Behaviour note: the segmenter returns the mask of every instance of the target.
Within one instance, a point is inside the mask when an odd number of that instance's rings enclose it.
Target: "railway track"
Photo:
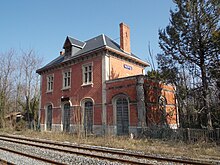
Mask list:
[[[82,146],[70,144],[66,144],[59,142],[46,141],[44,140],[33,139],[8,135],[0,135],[0,140],[18,144],[27,145],[50,150],[72,154],[95,158],[102,160],[106,160],[112,162],[118,162],[128,164],[161,164],[166,163],[183,164],[187,164],[206,165],[210,165],[217,164],[214,162],[203,161],[195,160],[185,160],[170,158],[160,157],[135,153],[128,152],[117,149],[101,148],[102,147],[90,146]],[[58,163],[54,161],[50,163],[54,164],[60,164]]]
[[[0,147],[0,151],[1,150],[15,154],[20,155],[18,156],[23,156],[28,158],[38,160],[38,161],[48,163],[53,164],[66,165],[64,164],[50,159],[46,159],[38,156],[34,156],[34,155],[21,152],[6,148],[2,147]],[[0,163],[0,164],[7,165],[5,164],[10,165],[16,165],[13,163],[9,162],[5,160],[1,160]]]

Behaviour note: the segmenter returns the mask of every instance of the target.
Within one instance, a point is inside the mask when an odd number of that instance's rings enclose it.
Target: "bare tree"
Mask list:
[[[42,60],[38,57],[33,49],[26,51],[22,50],[21,61],[20,60],[21,74],[21,78],[22,76],[21,82],[22,80],[20,87],[24,88],[23,89],[23,94],[25,102],[24,102],[26,114],[26,118],[28,122],[29,128],[33,128],[33,125],[35,128],[35,122],[37,118],[37,113],[38,107],[37,109],[39,98],[39,77],[37,73],[36,75],[36,70],[40,67]]]
[[[8,51],[8,52],[0,54],[0,88],[0,127],[5,127],[5,120],[4,120],[6,112],[8,112],[10,109],[10,104],[9,106],[10,100],[10,99],[13,87],[13,83],[12,79],[14,70],[15,70],[14,63],[14,54],[16,53],[12,49]]]

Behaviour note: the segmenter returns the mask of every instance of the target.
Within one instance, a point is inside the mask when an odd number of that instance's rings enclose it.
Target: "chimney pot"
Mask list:
[[[60,54],[61,56],[65,54],[64,53],[63,51],[60,51]]]

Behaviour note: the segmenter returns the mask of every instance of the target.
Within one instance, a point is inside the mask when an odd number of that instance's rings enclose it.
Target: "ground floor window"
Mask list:
[[[46,130],[51,131],[52,127],[52,105],[48,105],[47,108],[47,112],[46,125]]]
[[[84,128],[85,132],[90,134],[93,133],[93,101],[89,99],[88,101],[88,99],[84,101],[83,103],[84,119],[84,123],[83,121],[84,125]]]
[[[167,121],[166,117],[167,119],[166,106],[167,102],[165,97],[164,96],[160,96],[159,99],[159,111],[161,115],[160,116],[160,123],[163,125],[167,125]]]
[[[63,131],[65,132],[69,132],[70,130],[70,103],[65,103],[63,107]]]
[[[117,131],[117,135],[125,135],[129,133],[129,120],[128,103],[128,99],[125,97],[118,97],[118,99],[117,97],[115,101],[116,113],[116,121]]]

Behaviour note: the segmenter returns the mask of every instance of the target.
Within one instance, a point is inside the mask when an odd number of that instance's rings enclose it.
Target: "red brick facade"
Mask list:
[[[102,56],[97,56],[87,60],[83,61],[73,65],[67,65],[57,69],[47,72],[43,75],[42,76],[42,105],[44,105],[49,104],[53,99],[53,106],[56,107],[60,106],[60,99],[62,96],[65,97],[70,97],[70,101],[72,102],[72,105],[80,105],[81,98],[90,97],[94,99],[95,99],[97,104],[101,104],[102,100],[101,96],[102,80],[101,82],[102,68]],[[82,64],[92,63],[93,65],[93,84],[91,85],[87,85],[83,86],[82,77]],[[63,82],[62,80],[63,78],[62,72],[66,70],[71,70],[71,88],[62,90]],[[56,89],[51,92],[47,92],[47,76],[53,74],[54,76],[54,84],[53,84],[55,88]]]
[[[110,72],[110,78],[108,79],[115,79],[125,77],[132,76],[136,75],[143,74],[144,70],[143,67],[142,67],[139,65],[132,64],[128,61],[118,58],[114,56],[110,56],[109,58]],[[126,67],[128,68],[125,68]]]
[[[107,118],[108,124],[113,124],[114,112],[113,114],[114,109],[112,101],[115,96],[119,95],[123,95],[128,98],[129,102],[130,110],[129,115],[130,123],[129,121],[130,126],[139,127],[138,122],[142,119],[138,119],[138,112],[139,110],[137,106],[137,96],[138,94],[137,89],[138,77],[142,77],[144,81],[143,86],[144,98],[145,98],[144,102],[146,113],[145,119],[146,121],[146,126],[153,126],[155,125],[160,126],[164,126],[164,124],[173,128],[177,128],[177,108],[175,96],[175,90],[173,86],[154,82],[146,77],[147,76],[138,75],[124,78],[107,81],[107,87],[106,85],[107,95],[107,101],[108,109]],[[160,97],[164,97],[166,101],[166,108],[165,106],[166,114],[166,120],[165,118],[166,123],[162,123],[161,118],[162,113],[160,109],[160,105],[159,100]]]
[[[68,37],[64,45],[65,53],[58,57],[56,61],[36,71],[41,75],[41,91],[40,112],[41,130],[61,131],[72,132],[85,131],[89,133],[100,134],[104,134],[108,133],[118,135],[132,133],[138,134],[138,129],[148,126],[155,125],[166,125],[172,127],[177,127],[177,112],[176,103],[173,86],[164,85],[150,81],[144,75],[144,69],[148,64],[134,56],[128,54],[118,49],[110,39],[103,35],[84,42],[82,42]],[[159,102],[164,98],[165,104],[161,106]],[[92,50],[90,45],[97,47]],[[47,78],[52,76],[52,79]],[[126,41],[125,43],[131,43]]]

